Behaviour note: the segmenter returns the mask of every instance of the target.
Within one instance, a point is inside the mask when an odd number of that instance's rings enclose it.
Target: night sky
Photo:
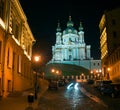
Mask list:
[[[34,37],[35,37],[36,41],[36,42],[33,47],[33,55],[34,53],[38,53],[42,56],[43,60],[43,63],[45,63],[49,61],[51,59],[52,55],[52,45],[56,44],[55,43],[56,37],[56,31],[58,20],[59,20],[61,27],[62,31],[66,29],[66,25],[69,18],[69,15],[71,15],[73,23],[74,23],[74,28],[78,30],[79,25],[80,21],[82,21],[84,29],[85,35],[85,42],[87,45],[91,45],[91,56],[95,59],[100,59],[100,41],[99,26],[99,22],[103,13],[104,13],[104,10],[112,8],[118,6],[116,7],[120,6],[120,0],[94,0],[96,1],[90,0],[43,0],[45,1],[39,0],[19,0],[27,18],[28,22]]]

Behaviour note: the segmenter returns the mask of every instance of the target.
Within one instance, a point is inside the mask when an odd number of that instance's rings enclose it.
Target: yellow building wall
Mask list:
[[[4,75],[4,95],[6,96],[10,93],[8,92],[21,91],[32,88],[33,86],[33,78],[31,68],[32,70],[31,66],[31,62],[26,56],[24,53],[23,49],[15,43],[15,42],[11,35],[9,35],[7,40],[5,52],[5,58]],[[21,65],[21,71],[19,74],[18,67],[18,57],[20,54],[22,62]],[[13,54],[14,52],[14,56],[13,58]],[[9,55],[8,53],[9,50]],[[9,61],[8,60],[9,57]],[[9,62],[9,64],[7,63]]]
[[[3,57],[4,49],[4,39],[5,33],[1,25],[0,26],[0,47],[1,45],[0,50],[0,96],[2,96],[2,92],[3,88],[2,89],[3,85],[2,82],[4,81],[2,80],[3,74],[3,63],[4,55]]]
[[[110,73],[109,71],[110,79],[114,82],[120,82],[120,61],[117,62],[113,65],[112,66]]]
[[[33,79],[31,63],[32,51],[32,46],[35,41],[34,37],[28,24],[26,16],[18,0],[10,0],[12,1],[6,0],[2,0],[4,1],[0,1],[0,3],[4,3],[4,5],[2,5],[2,9],[4,10],[0,10],[4,16],[0,17],[0,40],[1,44],[0,53],[0,95],[4,96],[3,97],[8,95],[10,93],[16,91],[22,91],[30,88],[33,87]]]

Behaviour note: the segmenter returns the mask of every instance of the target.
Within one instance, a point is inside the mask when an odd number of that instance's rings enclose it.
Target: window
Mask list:
[[[24,77],[28,77],[27,76],[26,72],[27,73],[26,63],[24,63]]]
[[[11,90],[12,87],[11,80],[8,80],[7,90],[9,93],[12,89]]]
[[[72,58],[71,54],[70,56],[69,54],[69,60],[73,59]]]
[[[22,59],[20,54],[18,57],[18,73],[21,73],[21,64],[22,66],[21,61]]]
[[[73,39],[69,38],[69,41],[72,42],[72,40]]]
[[[16,20],[14,18],[12,21],[12,31],[16,39],[18,40],[19,36],[19,28]]]
[[[7,59],[7,65],[9,68],[10,58],[10,49],[8,47]]]
[[[7,64],[8,68],[12,68],[12,56],[13,54],[11,48],[9,46],[7,56]]]
[[[15,67],[15,52],[13,52],[13,57],[12,66],[13,71]]]

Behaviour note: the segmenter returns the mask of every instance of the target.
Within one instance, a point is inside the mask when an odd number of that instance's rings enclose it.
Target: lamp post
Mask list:
[[[38,77],[37,79],[38,74],[36,69],[35,79],[35,99],[37,99],[38,86],[38,82],[37,84]],[[38,65],[38,64],[40,61],[40,56],[36,55],[35,57],[34,55],[34,60],[35,64],[37,67],[36,68],[37,70]]]

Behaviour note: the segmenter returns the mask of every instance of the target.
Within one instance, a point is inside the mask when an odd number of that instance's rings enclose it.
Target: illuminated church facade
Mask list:
[[[82,24],[82,22],[80,22],[80,24],[78,28],[78,30],[77,31],[74,27],[74,24],[71,19],[71,16],[69,16],[69,19],[67,23],[67,28],[62,32],[60,25],[60,23],[59,22],[56,30],[56,42],[54,46],[52,46],[52,57],[51,61],[48,62],[51,63],[58,63],[69,64],[73,64],[79,66],[81,66],[87,69],[92,70],[95,68],[100,69],[101,69],[101,60],[93,60],[93,58],[91,56],[91,47],[90,45],[86,45],[84,37],[84,32]],[[93,67],[92,65],[93,63],[96,64],[97,62],[98,66]]]

